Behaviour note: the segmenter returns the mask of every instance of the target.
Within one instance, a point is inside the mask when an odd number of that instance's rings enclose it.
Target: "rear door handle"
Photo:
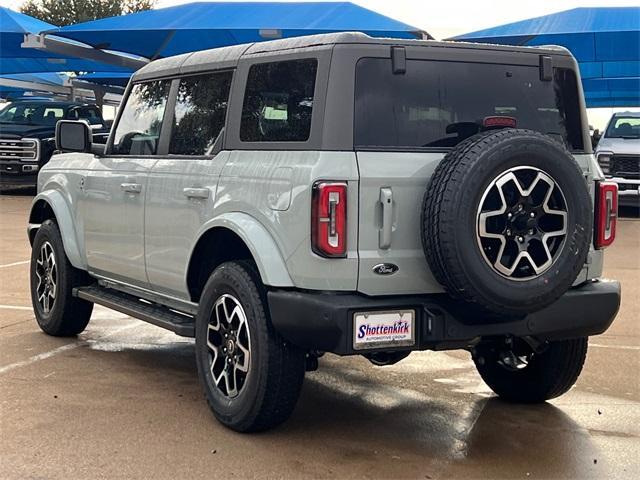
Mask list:
[[[379,249],[389,249],[391,245],[391,241],[393,222],[393,203],[392,190],[388,187],[380,188],[380,195],[379,200],[382,205],[382,223],[381,228],[379,231]]]
[[[189,187],[183,189],[183,194],[188,198],[192,198],[205,199],[209,198],[210,192],[209,188],[203,188]]]
[[[138,183],[121,183],[121,188],[124,192],[133,193],[139,194],[140,193],[142,189],[142,185]]]

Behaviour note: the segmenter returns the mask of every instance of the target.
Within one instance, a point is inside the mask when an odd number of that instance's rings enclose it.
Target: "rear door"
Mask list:
[[[487,117],[507,117],[515,119],[517,127],[540,131],[564,143],[571,149],[582,146],[582,134],[578,106],[573,104],[570,113],[566,107],[571,101],[577,102],[577,88],[573,74],[572,100],[563,95],[566,69],[557,69],[551,82],[541,80],[537,55],[519,55],[519,65],[408,59],[405,70],[394,74],[390,58],[361,58],[356,65],[354,141],[360,175],[359,228],[358,250],[360,259],[358,290],[369,295],[433,293],[443,291],[431,274],[424,256],[421,235],[421,217],[423,198],[431,176],[446,152],[463,140],[485,129]]]
[[[230,152],[220,152],[233,70],[225,70],[183,77],[174,81],[170,105],[172,110],[167,154],[160,156],[149,174],[145,219],[145,250],[147,271],[151,288],[161,293],[188,300],[186,277],[189,258],[201,227],[211,215],[216,197],[218,179]]]

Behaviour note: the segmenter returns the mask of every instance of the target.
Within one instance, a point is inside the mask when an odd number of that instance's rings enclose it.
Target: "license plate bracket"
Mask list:
[[[385,348],[408,347],[415,346],[415,325],[416,313],[414,309],[401,309],[403,310],[357,312],[353,313],[353,350],[364,350]]]

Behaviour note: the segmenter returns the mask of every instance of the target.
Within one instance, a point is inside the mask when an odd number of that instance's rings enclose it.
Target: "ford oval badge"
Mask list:
[[[376,265],[372,268],[373,272],[378,275],[391,275],[397,272],[399,268],[397,265],[389,263],[382,263]]]

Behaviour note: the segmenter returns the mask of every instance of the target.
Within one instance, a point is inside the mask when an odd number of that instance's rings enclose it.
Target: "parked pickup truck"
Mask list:
[[[94,105],[75,102],[56,102],[43,99],[15,101],[5,106],[0,113],[0,188],[17,185],[35,186],[38,172],[49,160],[55,148],[55,130],[57,121],[61,119],[84,120],[90,124],[94,143],[105,143],[109,132],[99,108]]]
[[[470,353],[482,378],[499,396],[514,402],[541,402],[565,393],[577,380],[586,357],[588,337],[607,330],[620,305],[620,283],[602,279],[604,249],[615,240],[617,185],[606,181],[592,153],[577,63],[567,50],[371,38],[363,34],[345,33],[277,40],[197,52],[151,62],[133,75],[106,147],[93,145],[87,123],[60,120],[56,139],[59,151],[41,171],[29,221],[32,302],[39,327],[50,335],[76,335],[88,325],[94,302],[195,339],[195,358],[204,394],[216,418],[237,431],[265,430],[287,420],[296,403],[306,370],[316,369],[321,354],[362,355],[378,366],[394,364],[416,350],[464,349]]]
[[[613,115],[596,147],[596,157],[606,177],[618,185],[620,205],[640,207],[640,112],[621,112]]]

